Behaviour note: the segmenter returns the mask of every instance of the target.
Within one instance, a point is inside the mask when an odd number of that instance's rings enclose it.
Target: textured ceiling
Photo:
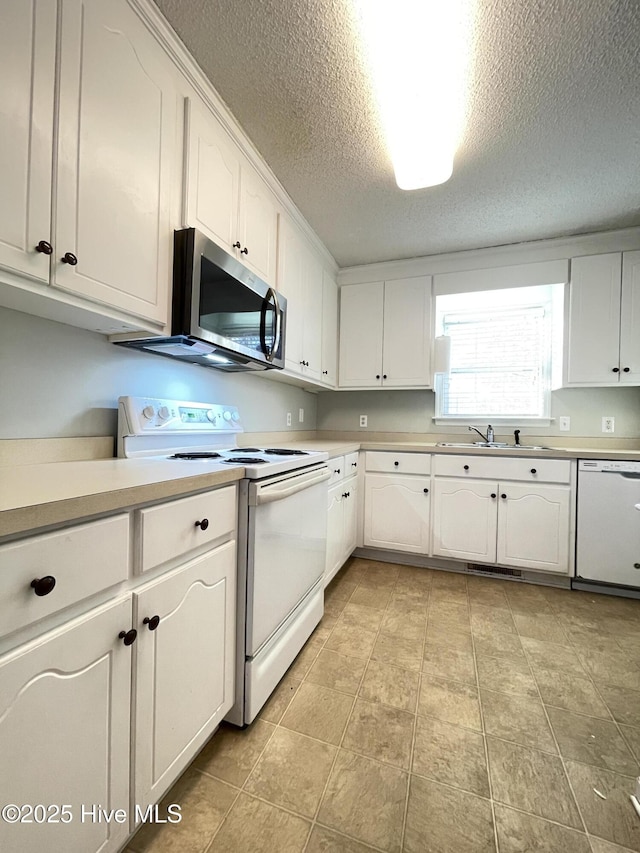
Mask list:
[[[477,0],[471,89],[465,133],[457,154],[452,178],[441,186],[409,192],[398,190],[380,131],[345,0],[156,0],[157,4],[309,222],[341,266],[511,243],[640,224],[640,3],[629,0]]]

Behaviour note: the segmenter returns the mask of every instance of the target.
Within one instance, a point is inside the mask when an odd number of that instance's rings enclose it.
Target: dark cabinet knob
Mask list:
[[[625,367],[624,369],[623,367],[623,372],[627,373],[630,372],[630,368],[629,367]]]
[[[383,379],[387,379],[387,377],[388,379],[387,374],[383,374]]]
[[[350,492],[345,492],[347,493],[343,493],[342,496],[343,498],[347,498],[350,497]]]
[[[491,493],[490,497],[493,499],[496,499],[497,495],[496,493]]]
[[[394,466],[397,467],[399,466],[399,461],[394,461]]]
[[[341,469],[337,468],[339,469],[334,469],[334,473],[339,474],[341,473]]]
[[[243,254],[248,255],[248,249],[249,248],[245,247],[243,248],[242,248],[240,253]]]
[[[465,471],[468,471],[469,469],[469,465],[466,464],[463,466]]]
[[[429,490],[428,488],[424,488],[423,491],[426,494],[428,494]]]
[[[618,367],[614,367],[612,370],[612,372],[617,373],[619,372],[620,368]]]
[[[160,618],[159,615],[154,615],[152,618],[146,617],[143,620],[143,624],[147,624],[149,631],[155,631],[158,626],[160,622]]]
[[[35,248],[37,252],[42,253],[46,255],[51,255],[53,252],[53,248],[51,244],[47,241],[41,240]]]
[[[238,241],[237,241],[232,244],[233,246],[233,248],[237,248],[240,249],[241,247],[241,243]]]
[[[376,374],[376,379],[380,379],[380,377],[381,379],[380,374]]]
[[[36,595],[41,597],[47,595],[52,592],[56,584],[56,579],[52,576],[43,576],[45,577],[33,579],[30,585],[33,588]]]
[[[504,493],[502,493],[501,496],[502,499],[506,499],[507,497],[508,496]]]
[[[125,646],[130,646],[135,642],[137,635],[137,630],[132,628],[128,631],[121,631],[118,636],[121,640],[122,639]]]
[[[533,468],[531,469],[530,470],[531,474],[535,474],[534,475],[537,473],[537,469]]]
[[[195,526],[200,527],[202,531],[206,531],[209,525],[209,520],[206,518],[201,519],[203,520],[199,520],[195,522]]]
[[[357,466],[357,462],[353,462],[352,464],[351,462],[351,467],[352,467],[356,468]]]
[[[62,263],[66,263],[72,266],[77,265],[78,261],[77,257],[71,252],[68,252],[60,259]]]
[[[634,563],[634,568],[636,569],[640,569],[640,563]]]
[[[323,370],[322,373],[324,375],[328,375],[328,370]]]

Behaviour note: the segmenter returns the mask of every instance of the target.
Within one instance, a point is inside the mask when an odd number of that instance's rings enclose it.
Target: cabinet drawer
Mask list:
[[[396,472],[404,474],[429,474],[431,469],[431,458],[429,454],[405,452],[366,451],[366,470],[376,472]]]
[[[329,481],[329,487],[334,484],[339,482],[345,477],[345,457],[342,456],[329,459],[327,463],[329,467],[331,474]]]
[[[344,457],[344,461],[345,477],[349,477],[357,474],[359,462],[359,452],[355,450],[355,452],[348,454]]]
[[[489,478],[495,480],[513,480],[538,482],[570,483],[571,460],[531,458],[513,458],[478,456],[455,456],[442,454],[434,458],[434,474],[441,476],[448,476],[478,478]]]
[[[140,553],[139,570],[143,572],[199,547],[231,534],[235,531],[237,515],[236,496],[236,486],[232,485],[203,494],[174,501],[138,511]]]
[[[34,537],[14,543],[0,546],[0,610],[2,617],[1,636],[37,621],[126,579],[129,571],[129,515],[119,515],[113,517]],[[49,577],[55,579],[55,584],[49,592],[38,596],[31,582]],[[44,592],[48,585],[43,582],[39,589]]]

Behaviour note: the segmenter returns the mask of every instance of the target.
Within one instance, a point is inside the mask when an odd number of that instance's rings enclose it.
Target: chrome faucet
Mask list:
[[[485,442],[489,443],[493,443],[495,438],[495,434],[492,425],[489,424],[487,428],[487,432],[486,436],[476,428],[471,426],[467,427],[469,431],[475,431]]]

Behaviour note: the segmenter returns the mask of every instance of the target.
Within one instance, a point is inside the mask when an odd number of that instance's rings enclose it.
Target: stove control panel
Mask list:
[[[193,402],[141,397],[124,396],[119,398],[119,431],[128,435],[137,435],[169,432],[179,434],[191,433],[214,434],[243,432],[243,429],[238,409],[233,406],[204,402]]]

